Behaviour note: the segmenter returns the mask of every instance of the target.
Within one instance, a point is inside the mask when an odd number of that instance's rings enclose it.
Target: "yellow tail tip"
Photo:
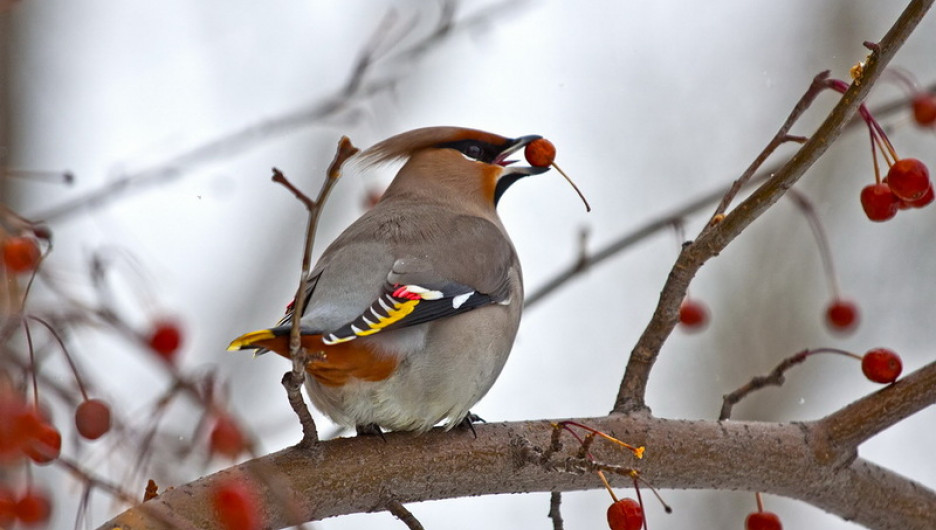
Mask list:
[[[230,351],[234,351],[253,348],[258,348],[261,347],[254,344],[260,341],[276,338],[270,329],[264,329],[247,333],[236,338],[228,345],[227,350]]]

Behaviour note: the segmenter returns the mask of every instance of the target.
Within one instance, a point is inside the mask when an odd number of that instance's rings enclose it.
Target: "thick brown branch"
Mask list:
[[[936,362],[932,362],[892,384],[849,405],[813,423],[817,458],[824,461],[846,461],[853,456],[859,445],[871,437],[927,407],[936,403]]]
[[[613,409],[620,412],[646,408],[644,399],[650,373],[664,343],[676,324],[679,305],[683,299],[690,281],[705,262],[717,255],[749,225],[782,197],[785,191],[793,186],[839,135],[886,66],[932,4],[933,0],[914,0],[908,6],[882,40],[877,51],[870,55],[864,67],[862,76],[853,84],[812,136],[777,173],[716,224],[707,225],[695,242],[684,247],[669,275],[652,318],[632,352]]]
[[[147,503],[149,509],[172,513],[203,529],[220,528],[206,502],[214,484],[234,474],[256,474],[258,467],[264,476],[274,477],[291,491],[301,516],[296,520],[279,507],[283,500],[268,490],[259,491],[266,506],[264,526],[276,528],[348,513],[367,512],[386,505],[387,496],[402,502],[451,498],[482,494],[580,490],[600,487],[600,480],[577,455],[578,444],[571,443],[545,460],[542,456],[551,445],[555,430],[548,420],[478,425],[476,439],[467,432],[434,430],[423,435],[390,432],[385,438],[361,437],[320,442],[313,450],[287,449],[176,488]],[[663,420],[644,415],[614,416],[576,420],[648,449],[642,461],[614,445],[597,439],[589,451],[600,461],[638,468],[643,476],[660,488],[711,488],[762,491],[796,498],[874,529],[936,529],[936,492],[860,459],[845,467],[821,464],[810,441],[814,437],[808,425],[746,422],[683,421]],[[113,529],[165,528],[150,514],[134,507],[100,528]]]

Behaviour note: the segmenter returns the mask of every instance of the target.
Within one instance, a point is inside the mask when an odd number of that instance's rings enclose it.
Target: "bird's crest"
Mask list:
[[[457,127],[428,127],[416,129],[391,137],[378,143],[367,149],[355,157],[355,164],[364,169],[377,165],[399,161],[404,161],[417,151],[438,146],[443,144],[473,139],[490,143],[494,145],[503,145],[509,142],[507,138],[480,130]]]

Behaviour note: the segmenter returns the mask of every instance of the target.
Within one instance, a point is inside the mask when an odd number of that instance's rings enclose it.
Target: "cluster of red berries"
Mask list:
[[[0,393],[0,462],[5,463],[16,462],[21,458],[26,457],[39,464],[45,464],[57,458],[60,454],[62,438],[59,432],[36,406],[31,405],[18,393],[10,389],[2,389]]]
[[[859,113],[869,129],[876,182],[865,187],[860,191],[860,202],[867,217],[872,221],[881,222],[891,219],[901,210],[923,207],[933,202],[935,196],[926,165],[916,158],[900,158],[885,132],[863,103],[859,108]],[[921,125],[927,125],[936,122],[936,97],[920,92],[913,100],[914,119]],[[844,93],[848,88],[847,84],[840,80],[831,80],[829,86],[834,90]],[[885,177],[881,177],[878,159],[879,152],[889,168]]]
[[[862,189],[860,195],[860,200],[865,213],[870,220],[880,222],[891,219],[901,210],[913,208],[921,208],[933,202],[934,198],[934,193],[926,165],[914,158],[897,159],[890,167],[885,178]]]
[[[61,453],[62,438],[59,431],[37,407],[29,404],[19,395],[10,391],[3,391],[0,396],[0,462],[13,462],[24,456],[38,464],[44,464],[55,460]],[[81,436],[89,440],[94,440],[106,434],[111,428],[111,414],[109,406],[101,400],[89,399],[81,403],[76,410],[75,417],[76,429]]]

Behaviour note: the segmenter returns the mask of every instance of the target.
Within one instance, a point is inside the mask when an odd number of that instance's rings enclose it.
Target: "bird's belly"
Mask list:
[[[510,325],[486,333],[454,334],[447,328],[472,329],[471,322],[488,311],[506,311],[504,307],[490,306],[428,324],[395,331],[383,337],[380,346],[394,345],[402,349],[390,355],[396,364],[388,377],[378,380],[348,377],[339,385],[330,385],[316,377],[309,381],[309,393],[316,407],[336,422],[349,427],[374,424],[389,430],[425,431],[446,418],[448,428],[461,421],[477,401],[486,393],[500,373],[512,345],[517,328]],[[436,337],[446,337],[443,342]]]

